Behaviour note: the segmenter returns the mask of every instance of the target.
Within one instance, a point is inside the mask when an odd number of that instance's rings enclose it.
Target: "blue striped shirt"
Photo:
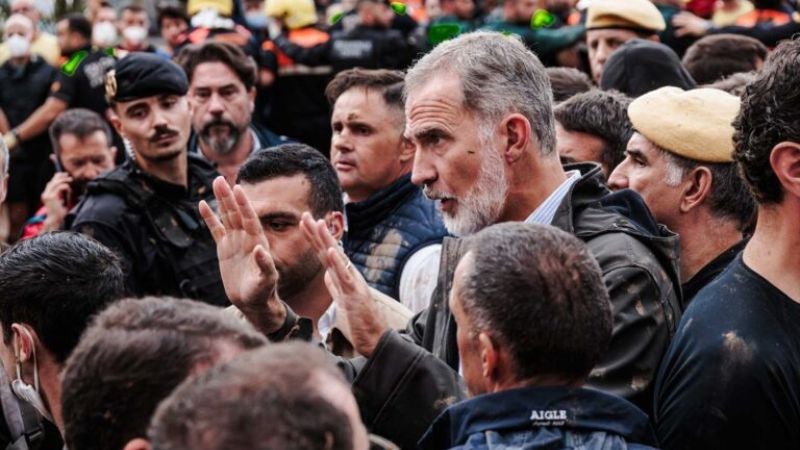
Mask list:
[[[558,208],[571,188],[580,178],[580,172],[576,170],[567,172],[567,178],[556,190],[551,193],[549,197],[536,208],[531,215],[526,218],[525,223],[534,224],[550,225]]]

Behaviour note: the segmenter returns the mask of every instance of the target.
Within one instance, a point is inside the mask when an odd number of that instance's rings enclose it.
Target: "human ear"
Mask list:
[[[702,204],[711,192],[713,180],[712,172],[706,167],[701,166],[692,170],[686,178],[681,197],[679,207],[681,213],[686,213],[690,211],[694,208]]]
[[[508,163],[512,163],[518,160],[524,153],[528,145],[531,138],[531,125],[527,119],[523,115],[515,113],[508,116],[503,121],[501,130],[503,137],[503,152],[504,160]]]
[[[135,438],[127,442],[123,448],[123,450],[151,450],[151,446],[149,442],[145,439],[141,438]]]
[[[800,198],[800,143],[790,142],[781,142],[774,147],[770,155],[770,164],[778,179],[781,184],[783,190],[791,194],[792,196]]]

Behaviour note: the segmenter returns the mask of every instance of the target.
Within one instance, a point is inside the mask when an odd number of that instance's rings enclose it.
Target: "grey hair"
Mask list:
[[[0,140],[0,159],[2,159],[2,174],[2,178],[7,177],[9,173],[10,157],[9,150],[4,141]]]
[[[534,53],[527,49],[519,38],[494,32],[475,32],[465,34],[440,45],[418,61],[407,73],[405,91],[406,97],[434,77],[448,72],[457,74],[460,80],[464,106],[484,121],[498,122],[508,113],[520,113],[526,117],[537,137],[542,155],[554,153],[556,137],[552,104],[553,98],[550,80],[543,65]]]

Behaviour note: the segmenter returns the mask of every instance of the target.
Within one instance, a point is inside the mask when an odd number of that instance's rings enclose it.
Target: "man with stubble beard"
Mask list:
[[[85,196],[74,212],[71,228],[93,237],[119,254],[123,261],[127,287],[132,295],[163,295],[192,298],[218,305],[228,304],[220,278],[214,241],[199,216],[196,205],[201,200],[213,200],[211,183],[217,173],[210,165],[198,157],[186,153],[191,127],[191,107],[186,97],[188,82],[185,74],[179,66],[148,53],[134,53],[117,62],[113,71],[107,74],[106,95],[113,111],[112,124],[127,143],[131,157],[125,164],[90,183]]]

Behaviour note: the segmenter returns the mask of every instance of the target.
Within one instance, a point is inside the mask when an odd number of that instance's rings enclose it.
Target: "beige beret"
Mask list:
[[[615,28],[636,29],[658,32],[666,29],[666,24],[662,15],[653,3],[648,0],[593,0],[588,7],[588,14],[586,25],[586,30]]]
[[[738,114],[740,106],[740,98],[718,89],[703,88],[686,91],[675,87],[663,87],[640,96],[628,106],[628,114],[634,129],[656,145],[670,152],[694,161],[717,163],[733,162],[733,138],[734,130],[732,123]]]

